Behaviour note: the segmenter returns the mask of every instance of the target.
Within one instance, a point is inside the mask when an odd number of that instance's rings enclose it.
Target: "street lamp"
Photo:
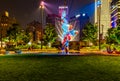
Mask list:
[[[39,8],[41,9],[41,25],[42,23],[41,32],[41,50],[42,48],[43,42],[42,44],[43,36],[43,31],[44,19],[44,2],[42,0]]]
[[[101,18],[101,0],[97,0],[98,13],[98,21],[99,33],[99,50],[101,50],[101,41],[100,30],[100,26],[101,22],[100,24]]]
[[[102,40],[104,35],[103,36],[104,31],[103,33],[104,27],[103,23],[102,26]]]

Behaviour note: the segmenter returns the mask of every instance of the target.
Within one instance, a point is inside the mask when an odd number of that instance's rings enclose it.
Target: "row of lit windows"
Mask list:
[[[118,11],[118,9],[114,10],[111,14],[111,16],[114,16]]]
[[[112,27],[116,27],[118,23],[118,21],[120,17],[120,0],[112,0],[114,1],[110,4],[112,5],[111,8],[111,25]]]
[[[8,24],[2,24],[1,22],[1,26],[4,27],[8,26]]]

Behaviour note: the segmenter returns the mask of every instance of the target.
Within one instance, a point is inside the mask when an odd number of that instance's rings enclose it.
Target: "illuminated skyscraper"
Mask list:
[[[68,6],[64,6],[66,5],[62,6],[59,6],[59,16],[61,16],[63,12],[65,12],[67,16],[68,14]]]
[[[111,27],[113,27],[113,28],[117,26],[120,22],[120,0],[112,0],[111,5]]]
[[[66,4],[66,0],[64,0],[64,5],[60,6],[59,7],[59,16],[61,16],[64,11],[67,16],[68,14],[68,6]]]
[[[98,6],[97,3],[98,5],[98,0],[95,0],[95,10],[94,23],[98,24],[99,21],[100,21],[100,34],[102,34],[103,38],[106,34],[109,27],[110,29],[111,25],[110,22],[111,24],[110,10],[110,6],[111,0],[101,0],[101,4],[100,13],[99,10]],[[99,16],[100,16],[100,20],[99,20]],[[100,14],[101,15],[99,15],[99,14]]]
[[[9,16],[9,12],[8,11],[4,11],[0,13],[0,31],[1,29],[0,33],[1,32],[3,37],[5,37],[7,33],[7,31],[12,24],[17,22],[16,19]]]

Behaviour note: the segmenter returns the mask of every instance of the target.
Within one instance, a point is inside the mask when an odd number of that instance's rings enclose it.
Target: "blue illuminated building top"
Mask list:
[[[102,4],[101,1],[102,0],[97,0],[97,6],[100,6]]]

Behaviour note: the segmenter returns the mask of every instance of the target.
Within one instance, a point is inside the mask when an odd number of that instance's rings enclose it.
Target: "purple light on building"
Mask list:
[[[68,6],[59,6],[59,16],[61,16],[63,12],[67,13],[65,14],[68,15]]]
[[[40,5],[42,5],[43,7],[44,3],[42,0]]]
[[[111,25],[113,29],[114,28],[117,26],[117,21],[118,17],[116,16],[114,16],[111,21]]]

